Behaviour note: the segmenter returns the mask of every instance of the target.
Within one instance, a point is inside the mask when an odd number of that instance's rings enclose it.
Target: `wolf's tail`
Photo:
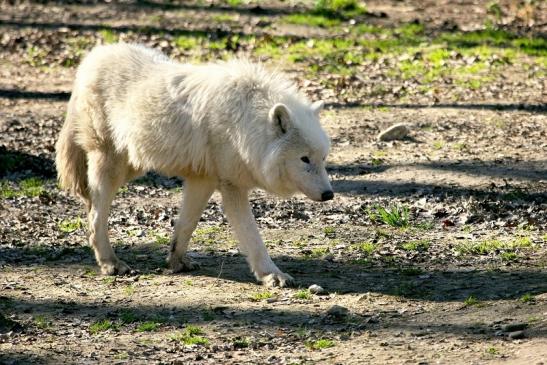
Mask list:
[[[73,94],[69,102],[66,119],[60,133],[59,138],[56,144],[56,165],[59,183],[60,187],[80,197],[89,209],[90,203],[90,195],[88,186],[87,171],[87,160],[85,151],[76,141],[76,114],[73,107],[75,95]]]

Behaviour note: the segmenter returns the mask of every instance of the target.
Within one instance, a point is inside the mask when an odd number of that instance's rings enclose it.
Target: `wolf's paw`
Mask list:
[[[184,272],[199,269],[199,264],[195,262],[190,260],[191,259],[185,256],[184,256],[181,258],[169,257],[167,261],[169,266],[173,273]]]
[[[279,272],[268,274],[263,276],[259,278],[263,285],[269,287],[289,287],[295,285],[295,280],[289,275],[280,271]]]
[[[101,273],[104,275],[123,275],[132,273],[132,271],[128,265],[124,262],[120,260],[115,260],[117,261],[108,261],[102,262],[98,265],[100,265]]]

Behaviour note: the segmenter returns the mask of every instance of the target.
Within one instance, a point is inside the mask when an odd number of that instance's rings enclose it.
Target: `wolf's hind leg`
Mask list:
[[[92,151],[88,153],[88,175],[90,198],[91,203],[89,207],[89,230],[90,232],[89,241],[94,250],[96,259],[101,269],[102,274],[107,275],[124,274],[129,272],[130,268],[122,261],[117,258],[108,238],[108,217],[112,201],[119,187],[125,182],[126,174],[124,170],[124,162],[117,161],[112,154],[101,152],[103,151]]]
[[[231,186],[222,186],[222,198],[226,214],[230,223],[233,227],[243,253],[247,256],[247,260],[256,278],[266,286],[272,287],[277,286],[281,287],[293,285],[295,280],[289,275],[281,271],[275,264],[270,257],[260,235],[259,231],[248,200],[248,195],[247,191]]]
[[[167,261],[173,272],[187,271],[197,268],[196,264],[190,261],[186,254],[190,238],[198,223],[201,215],[216,187],[216,180],[196,178],[189,178],[184,181],[184,187],[182,209],[175,227],[175,232],[172,239],[170,253]]]

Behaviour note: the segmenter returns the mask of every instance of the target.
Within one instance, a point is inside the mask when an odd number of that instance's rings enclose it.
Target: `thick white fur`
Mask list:
[[[103,274],[126,273],[129,267],[117,258],[108,240],[107,223],[111,202],[118,188],[128,180],[152,170],[171,176],[182,176],[186,180],[182,210],[175,229],[169,263],[174,272],[193,268],[186,255],[189,239],[209,198],[215,190],[220,190],[227,215],[256,278],[268,285],[286,285],[293,279],[278,269],[269,256],[262,241],[248,202],[248,190],[258,188],[286,197],[298,191],[319,202],[324,192],[331,190],[324,162],[329,149],[329,140],[317,121],[322,102],[310,104],[282,74],[266,71],[262,66],[241,60],[198,66],[173,62],[161,53],[142,46],[121,43],[94,48],[79,67],[65,122],[57,146],[57,166],[61,185],[83,198],[89,212],[90,241]],[[301,161],[305,155],[309,163]]]

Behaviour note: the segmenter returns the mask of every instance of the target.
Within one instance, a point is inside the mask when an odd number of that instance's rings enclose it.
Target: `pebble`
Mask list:
[[[328,309],[327,314],[332,317],[337,318],[342,318],[348,315],[349,311],[348,309],[342,306],[337,305],[333,305],[332,307]]]
[[[320,286],[316,284],[310,285],[308,289],[310,293],[318,295],[324,295],[329,293],[326,290]]]
[[[527,328],[529,324],[525,323],[511,323],[509,324],[503,325],[501,329],[502,329],[503,332],[510,332],[521,331]]]
[[[406,137],[410,133],[410,129],[407,124],[403,123],[398,123],[381,132],[377,138],[380,141],[385,141],[400,140]]]
[[[520,339],[525,338],[525,334],[524,331],[514,331],[509,333],[508,336],[509,339]]]

